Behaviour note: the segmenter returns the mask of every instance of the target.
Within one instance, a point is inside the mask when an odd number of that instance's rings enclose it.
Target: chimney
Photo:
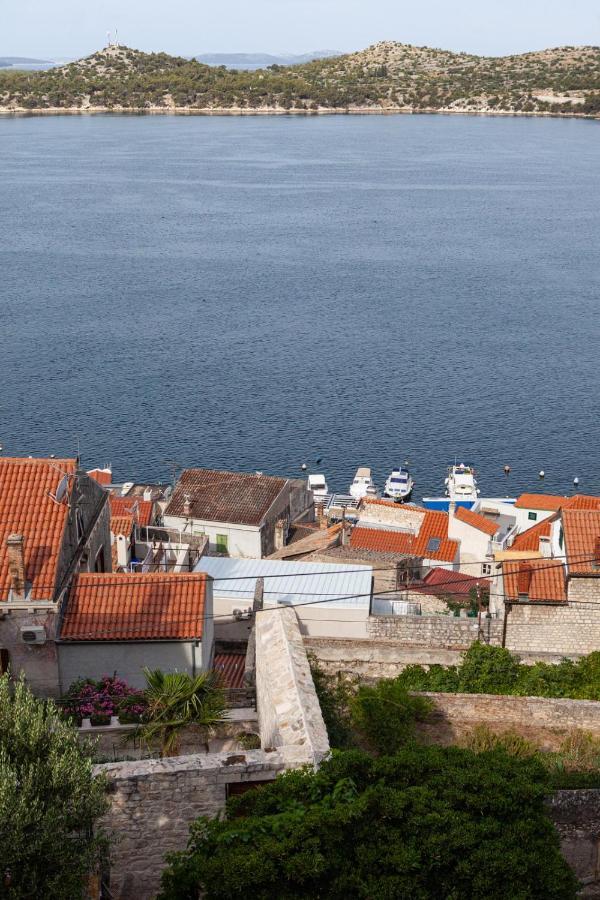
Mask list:
[[[7,539],[7,548],[8,564],[11,583],[11,596],[13,600],[24,600],[25,596],[25,575],[24,552],[24,537],[20,534],[10,534]]]
[[[449,504],[448,511],[449,515],[451,518],[455,516],[456,512],[456,502],[452,499]]]
[[[316,520],[320,527],[322,526],[323,514],[323,503],[317,503],[315,507]]]
[[[127,536],[122,534],[118,534],[116,539],[117,541],[117,563],[120,568],[127,569],[131,560],[131,552],[129,540]]]
[[[529,594],[533,571],[531,566],[527,564],[524,564],[518,573],[517,578],[517,589],[518,597],[522,599],[529,599]]]
[[[285,541],[285,536],[286,522],[284,519],[280,519],[275,522],[274,539],[274,545],[275,551],[279,550],[284,547]]]
[[[185,494],[184,497],[183,510],[184,516],[189,517],[191,516],[191,509],[192,511],[191,502],[191,497],[189,494]]]
[[[259,576],[256,580],[255,587],[253,603],[253,611],[259,611],[263,609],[264,595],[264,578]]]

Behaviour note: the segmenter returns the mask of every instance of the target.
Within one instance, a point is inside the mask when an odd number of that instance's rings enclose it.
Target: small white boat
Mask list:
[[[480,493],[475,476],[475,470],[470,466],[463,464],[451,466],[448,471],[448,476],[445,480],[446,491],[444,492],[450,501],[475,503]]]
[[[330,495],[324,474],[308,474],[308,480],[307,487],[313,494],[315,501],[321,501]]]
[[[384,490],[384,496],[399,502],[409,499],[413,491],[414,483],[407,468],[399,467],[392,471],[386,482]]]
[[[372,478],[370,468],[366,467],[360,467],[357,470],[353,481],[349,489],[349,494],[353,499],[358,501],[368,496],[377,498],[377,490]]]

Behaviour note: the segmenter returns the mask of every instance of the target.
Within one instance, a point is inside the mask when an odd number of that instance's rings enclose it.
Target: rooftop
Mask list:
[[[489,579],[483,578],[479,578],[462,573],[448,570],[437,567],[430,570],[423,579],[423,588],[419,588],[420,591],[426,589],[434,593],[439,593],[468,596],[471,590],[479,585],[480,587],[488,589],[490,584]]]
[[[190,504],[190,517],[198,520],[260,526],[270,508],[287,484],[286,478],[246,473],[239,473],[201,469],[188,469],[183,471],[176,486],[171,500],[165,511],[164,516],[187,517],[184,508],[187,498]]]
[[[389,529],[358,526],[353,529],[350,540],[350,546],[354,549],[359,548],[383,552],[404,554],[429,559],[434,559],[446,562],[454,562],[459,549],[459,542],[448,539],[448,515],[443,512],[427,510],[421,523],[418,534]]]
[[[73,582],[64,612],[59,639],[66,641],[123,641],[200,639],[203,633],[207,578],[202,573],[155,573],[133,574],[79,573]]]
[[[24,556],[26,579],[31,585],[31,599],[52,599],[57,575],[57,568],[68,511],[67,503],[53,499],[61,483],[66,485],[65,500],[72,487],[72,480],[69,476],[65,482],[64,475],[74,476],[77,468],[76,459],[7,458],[0,457],[0,600],[7,599],[10,583],[6,542],[9,535],[16,533],[24,535]]]
[[[239,599],[241,606],[252,605],[257,578],[264,577],[264,605],[294,605],[318,600],[320,606],[369,607],[373,571],[371,566],[324,563],[318,562],[240,559],[221,557],[203,557],[196,564],[195,571],[207,573],[214,579],[213,596]]]
[[[541,537],[550,538],[551,526],[555,516],[545,519],[517,535],[509,549],[516,551],[520,550],[527,551],[538,551]]]
[[[478,513],[460,506],[455,509],[455,518],[474,528],[487,534],[492,538],[500,529],[499,525],[492,522],[484,516]]]
[[[154,513],[154,505],[152,501],[143,499],[136,496],[117,496],[110,494],[111,517],[117,517],[127,515],[131,515],[138,526],[144,527],[152,524]]]
[[[570,575],[573,574],[600,575],[600,561],[597,557],[600,538],[600,510],[578,509],[562,509],[561,518],[564,536],[564,550]]]
[[[110,521],[110,531],[112,535],[123,535],[129,537],[133,530],[134,521],[132,515],[120,515],[116,516],[111,516]]]
[[[544,558],[525,561],[505,561],[502,566],[504,578],[504,593],[507,598],[513,600],[519,599],[520,592],[520,582],[525,572],[529,571],[531,575],[527,592],[527,596],[530,601],[543,601],[566,602],[567,598],[565,570],[562,562]]]
[[[569,498],[563,496],[531,493],[523,493],[518,498],[515,504],[515,508],[545,511],[556,511],[563,506]]]
[[[112,482],[112,470],[109,468],[99,469],[101,468],[96,468],[88,471],[87,474],[103,486],[108,487]]]

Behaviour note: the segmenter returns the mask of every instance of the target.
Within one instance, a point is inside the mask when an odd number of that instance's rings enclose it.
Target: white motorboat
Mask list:
[[[327,483],[324,474],[308,474],[308,480],[307,487],[313,494],[315,502],[323,501],[329,494]]]
[[[462,463],[459,465],[455,464],[448,469],[448,476],[445,480],[446,489],[445,493],[451,502],[464,502],[473,503],[477,500],[480,493],[475,476],[475,469]]]
[[[413,480],[407,468],[399,467],[392,471],[386,482],[384,490],[384,496],[394,500],[400,502],[410,499],[413,490],[414,484]]]
[[[358,501],[367,496],[377,498],[377,489],[373,481],[370,468],[366,467],[360,467],[357,470],[353,481],[349,489],[349,494],[354,500]]]

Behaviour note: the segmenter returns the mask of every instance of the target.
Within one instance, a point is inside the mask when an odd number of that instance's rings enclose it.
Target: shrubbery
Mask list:
[[[478,754],[459,748],[410,747],[391,757],[374,758],[357,751],[336,753],[317,770],[290,771],[272,783],[229,802],[226,819],[199,819],[192,827],[188,850],[172,855],[163,877],[162,900],[195,900],[200,894],[210,900],[228,900],[233,897],[276,898],[386,898],[502,900],[509,898],[574,900],[577,880],[560,854],[558,837],[546,813],[544,801],[548,788],[546,771],[536,759],[515,760],[501,750]]]
[[[98,681],[91,679],[79,679],[71,685],[64,699],[63,713],[80,725],[83,718],[90,718],[93,724],[109,724],[111,716],[118,716],[123,723],[133,723],[140,722],[146,710],[147,703],[143,692],[133,689],[124,681],[114,676],[105,676]]]
[[[475,642],[464,655],[459,666],[445,667],[433,664],[427,671],[423,666],[414,665],[406,667],[394,681],[409,691],[418,691],[478,693],[600,700],[600,652],[594,652],[576,662],[566,659],[557,664],[539,662],[532,665],[522,664],[517,657],[508,650]]]

